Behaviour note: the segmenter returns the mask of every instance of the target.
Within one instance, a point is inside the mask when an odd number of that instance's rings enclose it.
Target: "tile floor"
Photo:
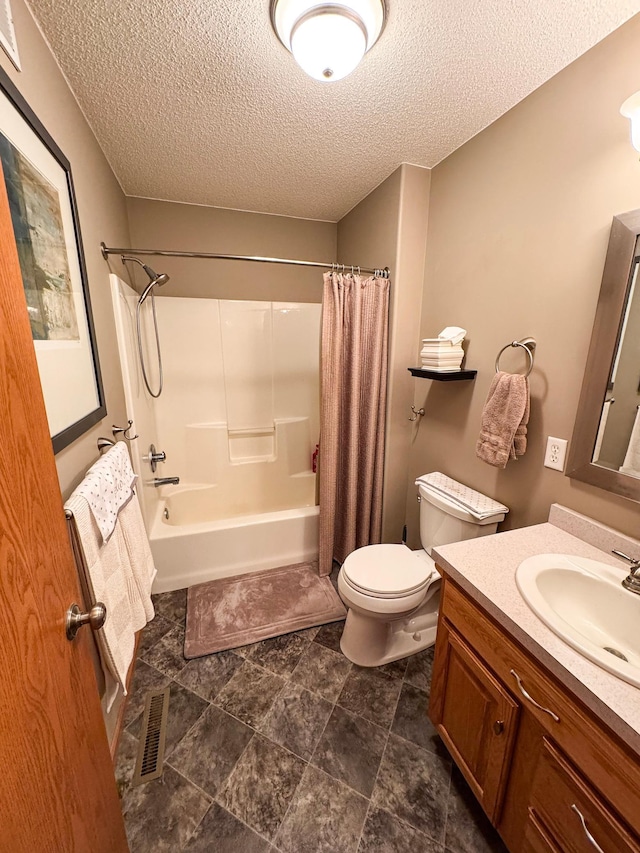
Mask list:
[[[363,669],[349,663],[338,650],[342,623],[334,623],[187,662],[182,656],[186,594],[181,591],[155,596],[156,616],[143,635],[116,768],[131,853],[171,851],[233,853],[476,853],[506,851],[455,768],[426,716],[433,650],[375,669]],[[133,788],[128,785],[134,767],[146,691],[171,685],[164,778]]]

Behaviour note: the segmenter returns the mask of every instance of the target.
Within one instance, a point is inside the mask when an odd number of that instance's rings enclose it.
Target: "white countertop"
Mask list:
[[[524,559],[542,553],[570,554],[601,561],[619,569],[621,581],[628,573],[622,561],[550,523],[546,523],[433,548],[433,558],[467,593],[615,732],[640,755],[640,688],[627,683],[585,658],[562,640],[543,623],[528,606],[516,586],[515,573],[518,566]]]

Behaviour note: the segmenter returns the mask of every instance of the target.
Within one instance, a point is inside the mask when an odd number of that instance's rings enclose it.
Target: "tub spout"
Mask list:
[[[168,477],[154,478],[153,484],[156,488],[165,485],[175,485],[179,484],[180,479],[176,476]]]

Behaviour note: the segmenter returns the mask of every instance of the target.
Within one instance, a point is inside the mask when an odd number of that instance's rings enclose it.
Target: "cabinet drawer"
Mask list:
[[[640,853],[640,846],[602,801],[598,795],[571,765],[553,744],[545,738],[541,757],[538,763],[530,796],[530,808],[543,825],[547,827],[560,848],[568,853],[593,853],[598,850],[608,853]]]
[[[521,853],[562,853],[553,840],[546,829],[540,822],[535,813],[529,810],[528,819],[524,835]]]
[[[455,628],[509,690],[536,720],[553,741],[558,744],[564,753],[575,757],[583,773],[631,826],[635,826],[639,819],[638,796],[640,789],[640,761],[589,712],[582,708],[558,683],[552,675],[547,672],[523,650],[448,578],[446,577],[441,609],[441,619]]]

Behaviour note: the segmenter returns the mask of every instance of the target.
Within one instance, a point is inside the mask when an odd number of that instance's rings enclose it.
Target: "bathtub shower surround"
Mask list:
[[[143,483],[144,511],[158,573],[154,591],[167,591],[232,575],[317,559],[318,512],[312,458],[319,434],[319,359],[320,305],[163,297],[156,298],[165,380],[163,395],[154,401],[144,392],[133,339],[134,291],[112,275],[114,301],[128,411],[140,436],[135,443],[134,463]],[[146,457],[151,443],[166,454],[166,461],[154,476],[180,476],[180,485],[155,489],[149,485],[153,477]]]

